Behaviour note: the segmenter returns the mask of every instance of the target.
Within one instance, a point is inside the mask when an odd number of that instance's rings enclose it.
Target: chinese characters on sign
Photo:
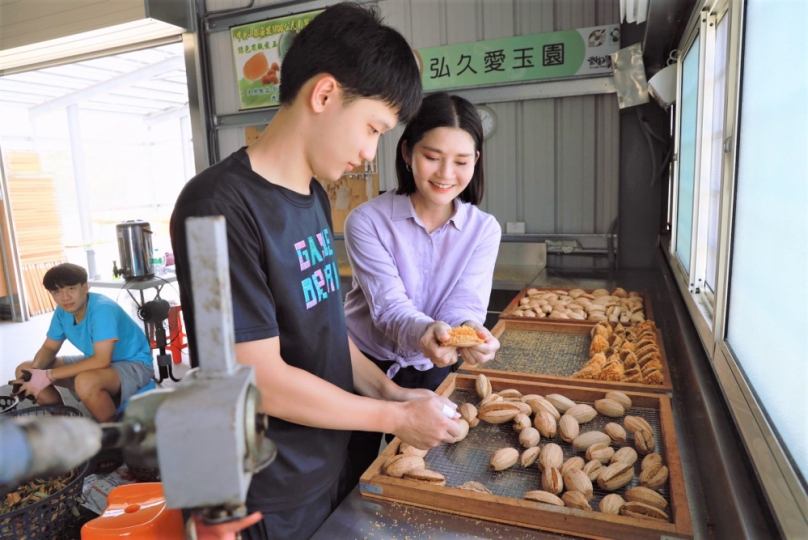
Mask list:
[[[619,49],[619,25],[605,26],[468,43],[422,49],[415,51],[421,68],[424,90],[458,88],[563,77],[611,74],[610,54]]]
[[[263,107],[279,106],[279,88],[282,60],[298,32],[308,25],[311,20],[322,11],[320,10],[273,20],[269,20],[231,28],[231,38],[236,70],[236,79],[239,90],[240,106],[241,110]]]

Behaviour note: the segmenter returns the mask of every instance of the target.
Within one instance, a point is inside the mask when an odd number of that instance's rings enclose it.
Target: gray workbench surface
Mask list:
[[[488,539],[517,540],[558,539],[574,539],[575,537],[550,534],[538,531],[419,508],[413,506],[363,498],[357,486],[324,523],[311,540],[365,540],[404,540],[427,539],[431,540]]]

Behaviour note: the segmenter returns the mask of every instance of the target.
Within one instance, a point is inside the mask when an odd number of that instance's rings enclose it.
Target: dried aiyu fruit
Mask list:
[[[608,443],[597,443],[587,448],[586,455],[587,460],[594,460],[599,461],[605,465],[611,461],[611,459],[615,454],[615,450],[608,445]]]
[[[473,404],[469,403],[462,403],[459,408],[458,411],[462,418],[471,425],[472,421],[477,418],[477,408]]]
[[[527,468],[534,464],[540,455],[541,449],[538,445],[525,450],[520,457],[520,463],[523,468]]]
[[[534,426],[543,437],[551,439],[555,437],[557,432],[557,424],[555,419],[548,411],[541,411],[534,417]]]
[[[576,469],[582,470],[585,465],[584,459],[578,456],[575,456],[568,459],[562,466],[560,470],[562,475],[566,474],[569,470]]]
[[[586,474],[580,469],[571,469],[562,475],[565,489],[569,491],[577,491],[583,494],[587,501],[591,500],[593,493],[593,486],[591,481]]]
[[[584,510],[592,510],[585,495],[577,491],[567,491],[562,495],[562,499],[566,507],[574,508]]]
[[[605,399],[610,399],[619,403],[623,406],[624,410],[627,411],[632,407],[632,402],[630,398],[625,394],[621,392],[617,391],[610,391],[605,394]]]
[[[620,495],[614,493],[605,496],[600,503],[599,508],[602,513],[617,515],[626,502]]]
[[[611,443],[611,438],[604,433],[597,431],[591,431],[578,435],[572,442],[573,449],[577,452],[586,451],[591,445],[602,443],[608,445]]]
[[[606,398],[594,401],[594,406],[597,412],[604,416],[618,418],[624,416],[625,410],[623,406],[619,402]]]
[[[625,496],[628,501],[643,503],[664,510],[669,505],[665,498],[654,490],[641,486],[637,486],[626,491]]]
[[[570,415],[564,414],[558,422],[557,430],[561,437],[566,442],[572,442],[579,434],[579,425],[576,419]]]
[[[540,440],[540,436],[539,431],[532,427],[529,427],[524,429],[519,432],[519,442],[523,447],[528,448],[534,447],[538,445]]]
[[[399,448],[399,453],[406,455],[414,455],[420,457],[425,457],[429,450],[422,450],[415,447],[405,442],[402,442]]]
[[[638,457],[637,452],[633,448],[629,447],[622,447],[613,455],[610,461],[611,463],[620,462],[632,465],[637,461]]]
[[[655,450],[655,443],[652,432],[641,429],[634,432],[634,437],[635,447],[638,453],[645,455],[651,453]]]
[[[561,493],[564,487],[563,478],[559,470],[551,467],[552,468],[545,468],[542,472],[542,486],[544,490],[557,495]]]
[[[668,468],[661,464],[655,464],[648,467],[641,472],[639,479],[640,485],[653,490],[657,490],[663,487],[667,481],[669,473]]]
[[[627,502],[620,510],[620,514],[629,517],[669,521],[668,515],[661,509],[639,502]]]
[[[616,490],[630,483],[634,477],[634,473],[633,466],[618,462],[610,465],[601,471],[597,479],[597,484],[603,489],[610,491]]]
[[[572,407],[576,405],[575,402],[562,395],[558,394],[550,394],[545,396],[545,399],[553,405],[557,409],[560,414],[564,414]]]
[[[520,412],[518,408],[515,404],[503,401],[496,401],[482,406],[478,409],[478,413],[477,417],[481,420],[493,424],[504,423],[513,420]]]
[[[634,433],[639,430],[645,430],[652,433],[653,430],[648,422],[644,419],[640,417],[628,415],[624,418],[623,422],[625,429],[629,432]]]
[[[560,419],[560,414],[556,408],[548,401],[544,398],[540,396],[534,396],[526,402],[535,414],[539,414],[541,412],[548,412],[556,421]]]
[[[517,433],[522,431],[524,429],[531,426],[531,421],[528,415],[521,413],[514,417],[514,421],[513,428]]]
[[[552,468],[559,469],[563,463],[563,451],[560,446],[554,443],[546,444],[539,455],[538,464],[539,470],[544,471],[545,469]]]
[[[606,425],[604,429],[605,433],[611,438],[612,442],[619,445],[625,443],[627,439],[627,435],[625,429],[617,423],[611,422]]]
[[[400,478],[409,471],[419,469],[424,469],[426,468],[424,460],[422,457],[411,455],[407,455],[399,454],[388,459],[384,466],[385,473],[389,476]]]
[[[469,425],[467,421],[461,418],[457,421],[460,428],[460,434],[455,438],[454,443],[462,441],[468,435],[469,429]]]
[[[494,452],[490,460],[489,467],[492,470],[497,471],[501,471],[511,467],[516,464],[520,456],[518,450],[509,447],[500,449]]]
[[[477,393],[480,398],[484,398],[492,393],[492,387],[490,382],[486,376],[482,374],[478,374],[476,379],[475,388]]]
[[[459,489],[474,491],[480,493],[493,494],[486,486],[481,483],[473,481],[468,481],[459,487]]]
[[[577,420],[579,424],[587,423],[597,416],[597,411],[589,405],[585,404],[577,404],[569,409],[565,412]]]
[[[602,471],[605,468],[601,462],[594,460],[588,462],[584,465],[583,472],[586,473],[590,480],[590,481],[595,482]]]
[[[652,453],[645,456],[641,464],[641,470],[644,470],[649,467],[656,464],[663,464],[662,457],[656,453]]]
[[[404,478],[441,486],[445,486],[446,482],[445,477],[438,472],[427,469],[415,469],[409,471],[404,474]]]
[[[549,492],[541,490],[534,490],[525,493],[524,498],[531,501],[558,506],[561,507],[565,506],[563,501],[555,495]]]

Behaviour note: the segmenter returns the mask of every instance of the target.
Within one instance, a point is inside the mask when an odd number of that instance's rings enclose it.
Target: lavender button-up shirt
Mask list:
[[[429,234],[414,210],[410,197],[390,191],[358,207],[348,216],[345,226],[345,242],[353,273],[353,289],[347,294],[345,308],[348,331],[351,338],[362,351],[379,359],[397,362],[386,373],[392,378],[401,367],[413,366],[421,372],[434,366],[421,352],[419,342],[429,324],[438,319],[454,327],[471,320],[484,323],[493,281],[493,273],[501,236],[501,228],[495,218],[472,205],[455,200],[455,214],[446,224]]]

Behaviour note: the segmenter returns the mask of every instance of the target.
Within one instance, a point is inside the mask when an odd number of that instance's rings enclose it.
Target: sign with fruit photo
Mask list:
[[[279,89],[282,61],[297,34],[301,30],[316,16],[323,11],[319,10],[291,16],[248,24],[230,28],[241,110],[275,106],[279,106]]]

